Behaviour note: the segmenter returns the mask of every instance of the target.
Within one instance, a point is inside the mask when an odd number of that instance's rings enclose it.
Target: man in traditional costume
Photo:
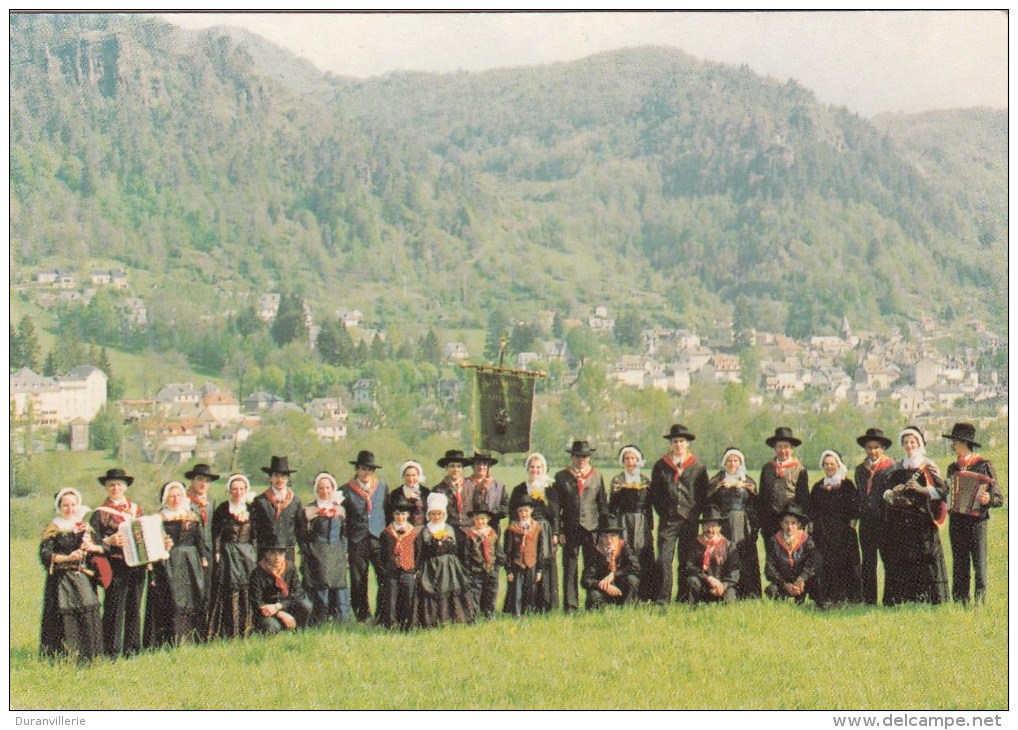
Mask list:
[[[678,589],[676,600],[685,601],[688,596],[683,576],[684,566],[698,534],[698,518],[707,492],[708,476],[706,469],[690,450],[689,445],[696,437],[684,424],[673,424],[664,438],[670,442],[671,450],[654,464],[651,475],[650,496],[658,517],[657,551],[659,570],[659,589],[654,603],[662,606],[672,599],[673,577],[672,566],[678,550]]]
[[[979,512],[975,515],[952,511],[949,517],[949,531],[953,560],[952,598],[955,602],[967,603],[969,599],[970,563],[974,572],[975,582],[975,603],[985,602],[987,579],[987,526],[990,508],[1000,507],[1003,503],[995,469],[991,462],[974,451],[980,444],[974,440],[976,427],[968,423],[955,423],[951,433],[942,435],[951,441],[951,447],[957,457],[947,468],[947,480],[950,485],[955,476],[964,472],[979,475],[985,483],[985,490],[980,493],[975,505]]]
[[[348,541],[348,558],[350,565],[350,590],[352,607],[356,620],[360,622],[370,621],[372,614],[368,599],[368,579],[369,565],[374,571],[376,583],[380,583],[384,577],[381,554],[381,535],[386,526],[385,506],[387,491],[386,484],[378,479],[376,472],[380,467],[371,451],[361,450],[354,461],[349,462],[355,467],[355,476],[342,486],[343,502],[346,512],[346,529]]]
[[[603,516],[608,514],[608,497],[602,475],[589,463],[594,450],[586,440],[576,440],[567,451],[571,456],[571,466],[556,473],[553,487],[557,493],[560,516],[558,523],[560,528],[559,543],[562,548],[564,611],[568,613],[578,610],[579,556],[582,551],[584,569],[592,563],[595,541],[595,532]]]
[[[884,519],[883,484],[889,469],[896,464],[885,452],[893,443],[881,429],[870,428],[855,440],[866,451],[866,458],[855,468],[855,484],[859,494],[860,514],[858,532],[861,551],[861,575],[863,599],[866,604],[876,605],[878,598],[878,557],[883,553],[885,523]]]
[[[141,629],[142,623],[141,608],[145,583],[146,569],[144,565],[131,567],[126,564],[123,551],[124,541],[118,532],[121,524],[126,520],[136,519],[142,515],[142,509],[126,497],[126,490],[135,480],[120,468],[112,468],[97,480],[106,488],[107,498],[91,515],[90,524],[107,553],[112,571],[111,580],[104,592],[102,625],[104,652],[111,657],[136,655],[141,650]]]
[[[268,475],[269,487],[255,498],[251,505],[251,519],[256,541],[260,552],[264,551],[266,546],[283,546],[287,549],[286,560],[291,566],[296,566],[296,545],[304,543],[306,535],[306,521],[302,503],[289,486],[290,476],[296,471],[289,468],[288,457],[273,455],[269,466],[260,469]]]

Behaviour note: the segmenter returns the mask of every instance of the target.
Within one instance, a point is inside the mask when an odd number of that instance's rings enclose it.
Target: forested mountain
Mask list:
[[[414,328],[441,318],[452,326],[481,326],[485,309],[506,304],[521,318],[549,308],[567,317],[604,303],[620,313],[638,307],[649,321],[696,324],[728,312],[744,323],[800,336],[833,332],[845,314],[862,327],[879,330],[925,314],[942,319],[981,317],[1006,331],[1007,116],[1004,110],[970,110],[866,120],[844,109],[824,106],[805,88],[661,48],[630,49],[549,66],[454,74],[400,73],[360,82],[323,73],[248,33],[184,32],[158,19],[115,15],[11,15],[11,247],[16,271],[62,260],[85,267],[97,255],[152,274],[177,301],[212,314],[230,310],[236,293],[284,289],[301,293],[322,316],[341,306],[361,308],[370,320]]]

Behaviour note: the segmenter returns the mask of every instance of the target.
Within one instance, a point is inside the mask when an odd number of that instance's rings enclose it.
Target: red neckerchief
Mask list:
[[[494,480],[490,476],[483,478],[472,476],[468,478],[473,482],[475,486],[480,488],[480,494],[482,502],[485,499],[487,492]]]
[[[277,500],[271,487],[265,491],[265,495],[270,503],[275,508],[275,519],[279,519],[281,512],[289,506],[294,496],[293,492],[287,487],[285,491],[285,497],[281,500]]]
[[[775,467],[776,473],[779,478],[783,477],[786,470],[801,466],[801,463],[796,458],[792,457],[786,462],[778,462],[776,458],[773,462]]]
[[[188,497],[191,503],[196,504],[200,507],[201,520],[203,525],[207,525],[208,521],[207,510],[208,502],[207,498],[202,497],[189,491],[188,493]]]
[[[393,550],[393,556],[397,565],[404,571],[411,571],[415,569],[414,552],[414,544],[418,531],[411,525],[407,522],[406,529],[401,533],[396,530],[393,524],[387,525],[386,531],[396,540]]]
[[[717,567],[723,565],[727,557],[727,541],[721,533],[716,538],[712,540],[707,539],[703,534],[696,539],[705,547],[702,567],[703,573],[708,573],[712,557]]]
[[[377,481],[372,477],[369,488],[366,492],[362,487],[356,477],[347,482],[351,489],[365,501],[367,514],[370,516],[372,507],[372,496],[377,486]]]
[[[808,536],[804,530],[800,530],[793,545],[789,546],[785,541],[783,530],[777,533],[777,541],[780,547],[787,553],[789,562],[789,567],[794,567],[794,562],[793,553],[801,547],[806,540]]]
[[[866,493],[869,494],[871,490],[874,478],[878,472],[891,467],[895,464],[894,460],[885,455],[873,465],[867,483]]]
[[[101,505],[122,514],[113,514],[112,517],[117,525],[121,523],[127,516],[138,517],[135,506],[126,497],[123,504],[117,504],[108,499]]]
[[[287,565],[284,558],[281,568],[279,572],[274,571],[267,561],[264,559],[258,562],[258,566],[268,573],[273,576],[275,585],[282,593],[284,597],[288,597],[289,593],[289,589],[285,579],[285,574]]]
[[[494,530],[490,529],[484,534],[472,528],[468,528],[465,533],[472,538],[481,540],[482,553],[484,557],[486,565],[492,565],[493,561],[493,551],[494,543],[497,538],[497,534]]]
[[[582,498],[586,482],[594,470],[592,466],[588,467],[587,471],[581,474],[572,467],[570,465],[569,472],[575,477],[578,490],[578,495]]]
[[[621,551],[624,544],[624,541],[620,539],[617,544],[617,549],[614,551],[601,545],[599,541],[595,549],[608,559],[609,568],[609,572],[614,573],[616,570],[616,564],[617,558]]]
[[[982,455],[973,452],[965,456],[958,456],[957,463],[959,467],[965,470],[969,470],[969,468],[983,461]]]
[[[684,472],[689,467],[695,462],[696,458],[692,452],[688,452],[687,455],[681,464],[677,466],[674,461],[674,456],[670,451],[663,460],[666,465],[673,471],[673,482],[677,483]]]
[[[462,480],[459,484],[455,484],[447,479],[443,482],[449,486],[455,498],[457,506],[457,515],[462,515],[463,511],[462,496],[461,491],[464,482]]]

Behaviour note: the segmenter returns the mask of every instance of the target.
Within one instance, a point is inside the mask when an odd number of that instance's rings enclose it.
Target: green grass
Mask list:
[[[34,533],[20,527],[11,543],[10,654],[10,708],[16,710],[43,709],[647,709],[982,710],[1008,708],[1008,565],[1007,507],[994,511],[990,524],[989,603],[979,607],[909,605],[893,608],[850,607],[822,613],[807,607],[759,601],[694,609],[681,605],[611,609],[598,614],[536,616],[402,634],[356,625],[318,629],[296,634],[157,651],[114,664],[104,659],[82,669],[62,661],[42,661],[37,655],[43,574],[37,555],[37,535],[52,512],[46,497],[11,501],[12,525],[34,523]],[[87,692],[68,693],[65,680],[73,673],[76,687],[89,687]],[[950,570],[950,551],[946,527],[940,532]],[[987,454],[1004,467],[1005,454]],[[166,676],[173,676],[172,691],[167,691]],[[268,697],[265,687],[280,688]]]

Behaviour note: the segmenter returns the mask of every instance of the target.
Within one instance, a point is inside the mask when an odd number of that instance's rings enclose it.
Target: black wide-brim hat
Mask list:
[[[859,445],[864,448],[869,441],[876,441],[881,443],[884,448],[890,448],[894,441],[885,435],[881,429],[873,428],[869,428],[864,435],[860,436],[856,440]]]
[[[785,441],[789,443],[794,447],[798,447],[802,442],[801,440],[794,437],[791,429],[787,427],[779,427],[775,429],[775,434],[765,441],[766,445],[773,448],[778,441]]]
[[[711,506],[713,507],[708,507],[699,520],[699,524],[702,525],[708,522],[714,522],[723,523],[725,519],[724,517],[718,508]]]
[[[377,470],[383,468],[378,464],[376,463],[374,453],[368,450],[359,451],[355,460],[349,462],[351,465],[364,467]]]
[[[784,516],[789,515],[796,517],[803,527],[811,521],[809,517],[796,503],[792,502],[787,505],[778,515],[778,519],[779,523]]]
[[[484,514],[488,515],[490,522],[495,520],[496,513],[486,507],[479,507],[469,511],[468,515],[471,519],[476,515],[480,514]]]
[[[114,468],[108,470],[105,475],[98,477],[99,483],[105,486],[108,481],[119,480],[125,482],[127,486],[133,485],[134,478],[126,474],[126,472],[122,469]]]
[[[596,531],[598,534],[607,533],[615,533],[622,534],[624,531],[624,526],[620,517],[613,515],[609,515],[602,518],[599,522]]]
[[[951,434],[942,434],[943,437],[954,441],[961,441],[966,443],[970,446],[979,447],[982,445],[974,440],[975,433],[975,429],[974,425],[967,423],[955,423]]]
[[[465,466],[469,466],[473,464],[473,459],[466,456],[462,450],[457,450],[447,450],[444,456],[437,461],[437,465],[441,468],[444,468],[452,463],[459,463]]]
[[[212,473],[208,464],[200,463],[194,466],[191,470],[187,471],[184,475],[186,479],[192,480],[198,477],[202,476],[207,478],[211,481],[215,481],[221,478],[219,474]]]
[[[476,464],[479,462],[485,462],[491,465],[497,464],[498,460],[489,453],[474,451],[472,459],[472,464]]]
[[[289,468],[287,456],[280,456],[272,455],[270,466],[266,467],[261,467],[261,471],[267,474],[279,473],[288,475],[296,472],[297,471]]]
[[[668,434],[664,434],[664,438],[670,441],[676,438],[684,438],[688,441],[693,441],[696,437],[684,424],[673,424]]]
[[[590,456],[597,450],[590,446],[589,442],[585,440],[574,440],[570,448],[566,450],[567,452],[574,456]]]
[[[521,496],[516,499],[516,504],[515,509],[524,506],[533,508],[534,502],[532,498],[528,492],[524,491]],[[513,515],[514,518],[517,515]]]
[[[391,512],[403,512],[412,513],[414,510],[416,505],[403,495],[401,491],[391,504]]]

